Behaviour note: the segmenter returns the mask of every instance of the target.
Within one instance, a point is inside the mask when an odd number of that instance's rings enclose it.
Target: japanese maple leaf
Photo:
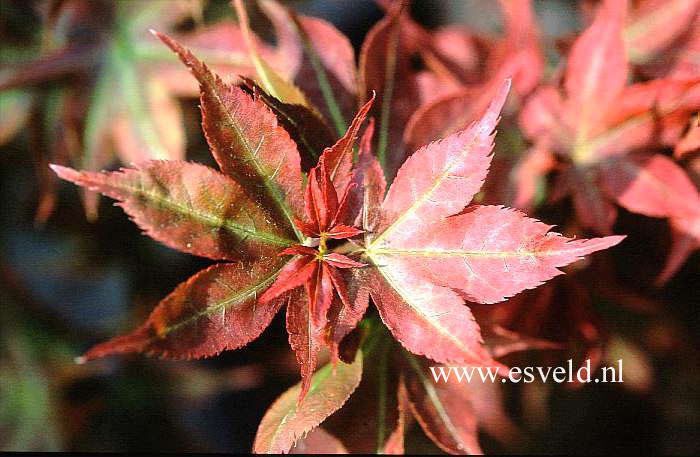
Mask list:
[[[149,161],[121,171],[109,173],[81,172],[53,165],[60,177],[119,200],[122,207],[147,234],[173,248],[212,259],[237,262],[217,264],[190,278],[159,304],[144,325],[133,333],[96,346],[83,357],[88,359],[114,353],[141,352],[176,358],[204,357],[245,345],[260,334],[283,304],[287,304],[287,323],[291,344],[297,353],[304,380],[300,401],[308,390],[320,348],[326,340],[332,348],[361,318],[368,300],[354,311],[330,312],[328,326],[325,321],[335,289],[343,307],[353,308],[358,289],[347,285],[339,270],[363,265],[342,254],[328,251],[328,240],[342,240],[362,233],[351,226],[355,216],[347,212],[349,194],[355,185],[350,182],[354,141],[372,103],[372,99],[361,109],[343,137],[324,151],[317,167],[311,170],[305,195],[301,189],[303,180],[297,146],[264,101],[243,89],[224,82],[175,40],[157,34],[186,64],[200,83],[203,125],[211,150],[222,172],[200,165],[181,161]],[[291,289],[305,283],[307,295]]]
[[[535,144],[532,153],[556,155],[561,163],[555,187],[558,195],[572,194],[577,217],[582,225],[603,234],[610,233],[616,216],[615,202],[633,212],[656,217],[688,217],[696,211],[696,190],[683,171],[664,155],[650,153],[650,148],[673,145],[683,131],[691,114],[700,107],[700,80],[659,79],[627,86],[628,64],[623,37],[623,27],[627,2],[605,0],[599,8],[592,24],[574,43],[567,60],[562,92],[555,86],[542,86],[529,100],[521,113],[520,121],[524,132]]]
[[[517,211],[497,206],[467,206],[485,178],[491,158],[492,132],[508,92],[509,82],[502,85],[490,107],[481,119],[465,130],[423,147],[408,157],[382,202],[384,184],[381,175],[368,166],[363,176],[365,241],[363,258],[375,268],[358,269],[385,324],[406,349],[439,362],[486,365],[494,362],[482,345],[480,332],[464,300],[482,303],[495,303],[526,289],[532,288],[561,273],[556,267],[566,265],[589,253],[615,245],[623,239],[617,236],[588,240],[571,240],[555,233],[546,233],[552,227],[529,218]]]

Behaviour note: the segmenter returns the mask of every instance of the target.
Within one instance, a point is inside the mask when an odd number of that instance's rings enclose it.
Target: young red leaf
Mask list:
[[[147,235],[175,249],[214,259],[241,260],[252,260],[271,255],[292,243],[290,230],[274,223],[268,214],[249,198],[235,181],[208,167],[194,163],[171,161],[152,161],[137,165],[137,168],[105,173],[82,172],[52,164],[53,170],[62,178],[115,199],[124,210]]]
[[[305,296],[298,290],[292,292],[294,298],[292,304],[287,307],[286,324],[290,345],[295,354],[300,368],[302,380],[300,388],[297,392],[299,405],[301,404],[311,388],[313,375],[317,365],[319,351],[323,343],[323,329],[325,325],[325,319],[318,323],[313,317],[309,297],[315,291],[308,291],[309,287],[305,287],[307,291]]]
[[[310,279],[315,274],[318,267],[318,261],[310,256],[315,256],[316,251],[310,248],[306,248],[311,253],[304,254],[300,252],[292,252],[291,250],[297,248],[296,246],[280,252],[280,255],[292,255],[301,254],[301,256],[293,259],[284,266],[277,277],[275,281],[258,299],[260,303],[264,304],[278,297],[286,292],[302,285]]]
[[[348,213],[356,215],[355,221],[356,225],[361,225],[366,230],[365,237],[370,236],[372,231],[376,229],[379,223],[380,207],[386,191],[386,182],[384,174],[378,161],[372,153],[371,148],[372,137],[374,132],[374,123],[371,119],[360,142],[359,155],[348,198]]]
[[[301,187],[302,179],[299,154],[296,145],[285,130],[279,125],[275,116],[262,101],[254,99],[240,88],[223,83],[219,77],[211,73],[206,66],[185,49],[169,37],[156,33],[180,58],[189,68],[200,83],[203,127],[213,154],[223,172],[232,177],[240,184],[252,199],[286,219],[293,228],[294,215],[300,215],[303,201]]]
[[[253,453],[281,453],[288,452],[298,440],[321,423],[336,410],[340,409],[357,387],[362,377],[363,356],[359,350],[355,360],[352,364],[339,363],[335,369],[329,364],[320,369],[312,378],[307,397],[301,402],[297,402],[302,388],[302,384],[297,384],[279,397],[267,411],[258,428],[253,449]]]
[[[353,268],[343,271],[335,271],[334,275],[340,276],[334,279],[334,287],[339,296],[332,303],[328,313],[328,321],[325,338],[331,349],[332,360],[336,360],[340,357],[339,350],[340,343],[359,323],[365,313],[369,303],[369,291],[364,268]]]
[[[353,150],[361,127],[375,99],[374,94],[360,109],[355,116],[350,126],[342,137],[332,146],[324,150],[325,162],[328,168],[329,176],[335,188],[337,195],[343,195],[352,178]]]
[[[269,324],[280,307],[288,300],[284,296],[264,304],[256,303],[257,296],[270,285],[279,271],[282,263],[277,259],[259,261],[251,264],[222,264],[214,265],[198,273],[180,285],[169,295],[159,303],[142,327],[128,335],[120,336],[92,348],[79,360],[83,361],[108,355],[137,352],[175,359],[188,359],[212,356],[224,350],[237,349],[256,339]]]

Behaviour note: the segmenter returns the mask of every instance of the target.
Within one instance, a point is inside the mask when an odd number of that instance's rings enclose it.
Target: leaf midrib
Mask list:
[[[561,255],[568,253],[568,250],[539,251],[520,250],[516,251],[487,251],[443,250],[413,249],[401,249],[375,248],[366,251],[370,258],[375,254],[390,256],[392,255],[399,256],[447,257],[471,257],[494,258],[527,257],[543,257]]]
[[[272,198],[289,222],[292,229],[299,240],[303,241],[304,237],[297,228],[292,214],[290,209],[284,201],[284,197],[279,191],[276,184],[263,170],[257,156],[243,133],[238,125],[234,120],[226,105],[223,101],[215,84],[211,79],[210,73],[210,86],[213,90],[211,91],[226,118],[228,123],[234,131],[239,141],[243,146],[249,161],[253,164],[256,174],[262,178],[263,184]],[[261,146],[265,139],[264,135],[261,140]]]
[[[465,347],[463,345],[460,339],[456,338],[453,334],[427,315],[420,309],[413,305],[411,301],[406,296],[410,296],[393,277],[387,274],[387,270],[388,269],[376,266],[377,270],[387,282],[390,287],[400,295],[404,303],[405,303],[419,316],[432,327],[436,329],[441,335],[451,341],[463,352],[471,355],[475,360],[479,358],[472,355],[472,351]]]
[[[427,201],[448,176],[457,163],[465,159],[469,154],[478,140],[479,136],[475,133],[469,144],[465,147],[463,152],[451,160],[442,173],[440,173],[429,190],[422,195],[408,208],[382,233],[369,244],[367,251],[377,251],[371,248],[378,243],[399,226],[413,213]],[[476,129],[480,124],[475,124]],[[469,179],[468,175],[465,179]]]
[[[112,185],[110,187],[128,192],[130,195],[142,197],[151,202],[156,206],[183,215],[212,227],[219,227],[224,228],[233,233],[240,234],[240,233],[260,239],[272,244],[283,246],[290,246],[296,242],[283,238],[264,232],[255,231],[232,222],[228,219],[212,216],[206,213],[196,211],[194,207],[187,207],[178,204],[153,192],[149,192],[141,188],[125,185]]]
[[[163,331],[159,332],[158,338],[164,338],[169,334],[178,330],[181,328],[191,324],[191,323],[204,317],[208,317],[233,304],[238,304],[253,296],[257,297],[257,292],[269,285],[280,272],[284,265],[282,265],[258,283],[248,288],[241,291],[226,299],[209,306],[202,310],[189,316],[185,319],[173,325],[166,327]]]

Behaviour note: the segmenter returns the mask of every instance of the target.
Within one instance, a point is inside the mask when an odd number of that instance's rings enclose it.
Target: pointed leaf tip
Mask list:
[[[64,180],[79,184],[78,180],[79,181],[81,174],[80,172],[72,168],[59,165],[55,164],[50,164],[49,166],[54,173],[60,178]]]
[[[506,78],[495,94],[486,112],[480,122],[481,129],[493,129],[498,121],[502,109],[505,103],[510,91],[512,83],[512,78]]]

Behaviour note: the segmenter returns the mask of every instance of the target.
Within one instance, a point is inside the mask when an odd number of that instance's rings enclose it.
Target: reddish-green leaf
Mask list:
[[[479,327],[462,298],[455,292],[448,288],[438,286],[423,278],[396,267],[390,258],[373,257],[376,267],[367,271],[370,293],[383,321],[398,341],[407,349],[413,353],[423,355],[437,361],[486,366],[497,365],[483,347]]]
[[[224,350],[240,348],[258,337],[268,325],[278,310],[288,300],[282,297],[264,304],[256,303],[258,295],[270,285],[279,271],[282,263],[277,259],[260,261],[250,264],[222,264],[214,265],[198,273],[180,285],[169,295],[159,303],[142,327],[130,334],[118,337],[94,347],[81,357],[82,361],[114,354],[137,352],[175,359],[187,359],[213,356]]]
[[[234,178],[254,201],[282,216],[292,227],[294,217],[301,214],[303,198],[301,189],[302,179],[299,154],[296,146],[286,131],[279,125],[275,116],[261,100],[255,100],[241,89],[224,83],[188,51],[168,37],[158,34],[161,39],[178,54],[181,59],[191,70],[200,83],[202,93],[201,98],[204,130],[212,152],[223,172]]]
[[[272,111],[276,115],[278,120],[298,146],[301,157],[301,164],[303,171],[307,172],[316,165],[323,149],[334,144],[335,138],[330,129],[317,113],[308,108],[301,105],[287,104],[268,94],[251,79],[243,77],[243,83],[242,87],[256,98],[262,100]]]
[[[493,132],[510,86],[508,79],[502,86],[484,116],[465,130],[428,145],[415,152],[402,166],[382,205],[383,220],[376,237],[373,241],[373,245],[385,244],[384,240],[395,235],[408,236],[418,227],[422,228],[425,224],[454,214],[462,210],[471,200],[473,196],[480,188],[487,173],[493,146]]]
[[[137,168],[105,173],[81,172],[52,164],[55,172],[62,178],[118,200],[120,205],[149,236],[175,249],[214,259],[243,260],[252,260],[271,255],[293,243],[287,228],[275,224],[266,212],[259,208],[256,202],[250,199],[236,182],[211,168],[194,163],[171,161],[152,161],[137,165]]]
[[[532,288],[561,273],[557,268],[577,260],[584,255],[618,244],[624,237],[612,237],[593,240],[571,240],[554,233],[546,233],[552,227],[527,217],[520,212],[493,206],[473,207],[461,212],[482,184],[491,159],[492,132],[509,89],[505,83],[483,118],[468,129],[422,148],[411,156],[400,170],[381,207],[381,225],[368,239],[365,254],[375,267],[370,272],[371,293],[382,318],[397,339],[409,350],[441,362],[456,361],[466,364],[496,365],[483,347],[479,328],[462,299],[493,304],[527,288]]]
[[[297,402],[302,386],[298,384],[288,390],[278,398],[268,410],[260,423],[253,448],[254,453],[279,453],[288,452],[293,446],[296,441],[315,428],[331,414],[341,408],[359,384],[362,377],[362,354],[359,350],[355,360],[351,365],[340,362],[335,369],[328,363],[313,376],[308,394],[302,403]]]
[[[557,268],[578,260],[586,255],[618,244],[625,237],[617,236],[588,240],[572,240],[556,233],[547,233],[551,226],[527,217],[519,211],[496,206],[472,206],[463,213],[423,226],[421,233],[413,233],[410,238],[397,239],[382,246],[375,244],[369,253],[376,265],[392,264],[392,271],[397,271],[400,276],[416,275],[436,284],[459,291],[468,300],[483,303],[495,303],[526,289],[537,287],[545,281],[562,273]],[[379,271],[384,272],[385,268],[380,267]]]

